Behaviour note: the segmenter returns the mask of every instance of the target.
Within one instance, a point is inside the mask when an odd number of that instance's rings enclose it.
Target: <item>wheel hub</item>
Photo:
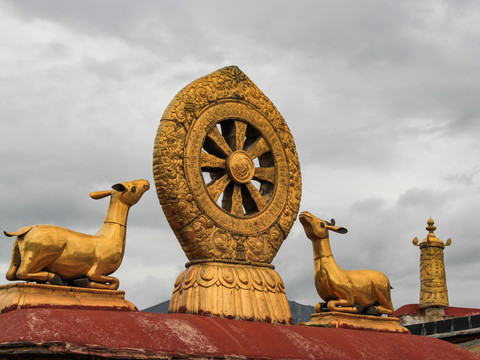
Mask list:
[[[245,184],[251,181],[255,173],[255,167],[254,163],[252,159],[248,153],[242,150],[237,151],[233,152],[228,156],[226,163],[226,168],[231,180],[238,184]]]

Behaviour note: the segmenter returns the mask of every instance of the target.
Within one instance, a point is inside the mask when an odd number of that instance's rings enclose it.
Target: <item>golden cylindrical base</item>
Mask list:
[[[292,317],[283,282],[279,274],[273,270],[273,266],[267,266],[247,265],[235,263],[208,262],[190,264],[185,271],[180,274],[176,281],[169,308],[169,313],[186,313],[204,315],[217,316],[225,318],[258,321],[285,324],[293,324]]]
[[[410,333],[410,332],[407,328],[403,327],[399,324],[399,319],[395,317],[383,317],[364,315],[354,314],[339,312],[325,312],[323,313],[317,313],[311,314],[311,320],[304,324],[308,326],[320,326],[340,328],[346,328],[366,330],[373,330],[387,332]]]
[[[0,313],[2,313],[23,308],[40,308],[45,307],[68,308],[125,310],[130,311],[137,311],[136,306],[124,298],[126,292],[117,290],[109,290],[50,285],[31,283],[25,283],[19,282],[0,286]]]

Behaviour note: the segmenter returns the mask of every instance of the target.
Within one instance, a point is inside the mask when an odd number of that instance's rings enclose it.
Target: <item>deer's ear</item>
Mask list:
[[[335,219],[332,218],[330,221],[330,223],[331,225],[335,225]]]
[[[345,234],[349,231],[345,228],[341,227],[336,231],[341,234]]]
[[[119,192],[123,192],[127,189],[126,188],[123,184],[119,183],[114,185],[113,184],[112,189],[113,189]]]
[[[90,197],[97,200],[97,199],[101,199],[105,197],[110,196],[112,191],[111,190],[107,190],[105,191],[101,191],[93,192],[89,194]]]

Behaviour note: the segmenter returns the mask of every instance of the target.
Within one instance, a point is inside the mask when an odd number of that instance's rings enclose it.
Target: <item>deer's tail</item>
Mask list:
[[[23,227],[16,232],[10,232],[4,231],[4,234],[8,237],[12,237],[14,236],[21,237],[28,233],[32,228],[34,226],[29,226],[27,227]]]

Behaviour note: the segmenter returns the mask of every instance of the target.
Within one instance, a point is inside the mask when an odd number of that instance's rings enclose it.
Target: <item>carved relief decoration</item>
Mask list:
[[[282,280],[270,264],[290,230],[298,212],[301,194],[300,168],[293,138],[283,118],[273,104],[241,70],[234,66],[230,66],[194,81],[178,93],[164,112],[155,141],[153,169],[158,197],[168,221],[190,262],[175,284],[169,312],[180,312],[282,323],[291,323],[291,315]]]
[[[164,112],[155,141],[154,156],[154,174],[158,197],[168,220],[182,247],[189,259],[224,259],[270,263],[290,230],[298,212],[301,193],[300,168],[293,138],[283,118],[273,104],[241,70],[234,66],[230,66],[194,81],[178,93]]]

